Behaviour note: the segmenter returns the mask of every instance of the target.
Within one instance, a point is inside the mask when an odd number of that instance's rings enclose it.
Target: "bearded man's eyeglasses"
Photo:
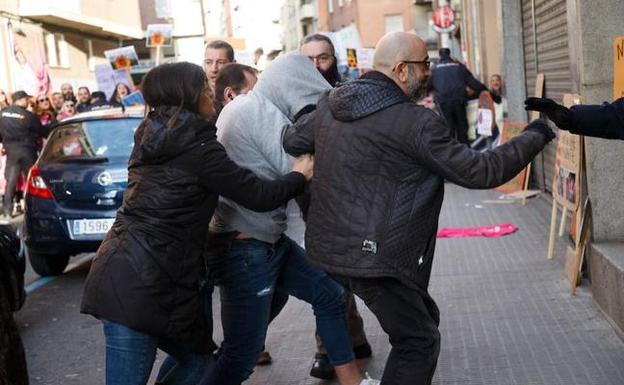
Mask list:
[[[426,60],[422,61],[402,61],[403,63],[410,64],[423,64],[426,70],[429,70],[431,65],[431,63],[429,60]]]

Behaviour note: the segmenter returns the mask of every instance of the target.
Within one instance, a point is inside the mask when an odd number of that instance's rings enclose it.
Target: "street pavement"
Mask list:
[[[442,346],[434,384],[563,385],[581,384],[624,385],[624,343],[592,301],[588,283],[584,280],[575,297],[570,296],[568,284],[563,275],[563,261],[566,239],[557,239],[554,261],[545,259],[551,205],[543,198],[530,199],[525,207],[515,204],[487,204],[482,201],[497,199],[500,194],[492,191],[471,191],[449,184],[439,226],[472,226],[512,223],[520,228],[515,234],[499,238],[438,239],[430,290],[440,309]],[[104,343],[100,323],[91,317],[79,314],[81,290],[91,262],[83,254],[68,272],[31,293],[25,306],[16,316],[26,346],[31,384],[104,384]],[[307,304],[292,298],[269,328],[266,345],[273,358],[273,365],[258,368],[245,385],[317,385],[338,383],[320,381],[308,376],[315,349],[313,313]],[[360,362],[373,378],[380,378],[389,349],[387,338],[372,314],[359,302],[374,357]],[[303,223],[292,208],[289,235],[298,242],[303,242]],[[220,342],[222,333],[219,327],[215,331],[215,340]],[[218,307],[215,307],[215,319],[219,320]]]

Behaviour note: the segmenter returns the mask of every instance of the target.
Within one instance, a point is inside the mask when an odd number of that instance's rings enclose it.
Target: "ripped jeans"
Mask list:
[[[209,378],[201,383],[207,385],[239,385],[251,375],[258,355],[262,350],[269,321],[273,293],[276,289],[285,292],[311,304],[315,315],[320,336],[326,347],[331,362],[335,365],[344,364],[354,359],[353,353],[345,316],[345,303],[342,286],[321,270],[310,265],[306,258],[304,250],[287,236],[284,235],[274,244],[253,240],[233,240],[227,251],[226,266],[222,277],[219,282],[221,297],[221,314],[224,333],[224,340],[214,368]]]

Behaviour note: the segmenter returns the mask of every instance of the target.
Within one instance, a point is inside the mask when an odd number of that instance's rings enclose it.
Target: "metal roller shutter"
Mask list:
[[[563,98],[563,94],[572,92],[572,78],[568,42],[568,34],[566,0],[522,0],[522,9],[526,86],[528,95],[534,95],[536,73],[544,73],[545,78],[544,96],[561,103]],[[537,187],[551,192],[556,148],[556,141],[553,141],[536,160],[533,165],[533,184]]]

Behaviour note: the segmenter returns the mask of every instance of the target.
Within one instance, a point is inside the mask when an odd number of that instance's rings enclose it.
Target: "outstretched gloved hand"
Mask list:
[[[546,139],[546,143],[551,142],[556,136],[554,132],[553,132],[545,121],[540,119],[537,119],[530,123],[525,129],[525,131],[530,131],[537,132],[543,135]]]
[[[538,111],[543,113],[561,129],[568,130],[571,128],[573,118],[571,110],[554,102],[553,100],[546,98],[529,97],[525,101],[525,110],[530,111]]]

